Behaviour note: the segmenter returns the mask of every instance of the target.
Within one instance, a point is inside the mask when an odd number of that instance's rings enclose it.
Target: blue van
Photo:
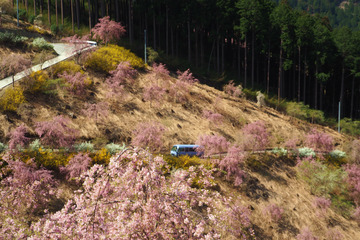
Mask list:
[[[171,149],[170,154],[173,156],[179,157],[179,156],[183,155],[194,156],[198,156],[200,157],[204,154],[201,152],[197,152],[197,149],[201,146],[197,145],[182,145],[178,144],[180,145],[174,145]]]

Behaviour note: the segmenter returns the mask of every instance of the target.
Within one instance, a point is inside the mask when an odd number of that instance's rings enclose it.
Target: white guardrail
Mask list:
[[[82,43],[87,43],[85,44],[89,46],[86,46],[77,50],[76,49],[76,44],[81,42],[73,43],[56,43],[52,44],[54,48],[55,51],[59,54],[58,56],[43,63],[34,66],[30,68],[18,73],[14,75],[14,80],[15,82],[31,74],[31,72],[34,72],[45,69],[60,62],[72,57],[79,53],[90,50],[91,49],[97,47],[97,43],[94,41],[82,41]],[[12,76],[10,76],[0,80],[0,89],[2,89],[11,84],[12,84],[13,80]]]

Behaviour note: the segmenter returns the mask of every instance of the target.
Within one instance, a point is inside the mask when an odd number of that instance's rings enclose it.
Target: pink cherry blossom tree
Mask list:
[[[199,153],[203,151],[205,156],[208,156],[216,154],[220,154],[227,151],[229,144],[225,137],[218,135],[202,135],[197,139],[196,144],[202,146],[198,149]]]
[[[242,183],[246,175],[244,171],[243,172],[244,163],[246,159],[247,155],[246,154],[241,147],[234,145],[232,145],[228,150],[227,154],[226,154],[225,158],[220,161],[219,166],[220,169],[226,171],[226,179],[233,182],[235,186],[240,186]]]
[[[250,227],[250,213],[248,209],[240,205],[231,204],[233,200],[222,197],[218,192],[210,190],[213,185],[213,178],[210,171],[201,166],[197,167],[191,167],[187,170],[180,169],[174,172],[168,172],[169,167],[161,156],[153,156],[149,152],[137,149],[127,149],[112,157],[108,166],[95,165],[83,175],[84,179],[81,191],[76,192],[74,197],[67,202],[61,211],[46,216],[40,221],[31,226],[33,239],[169,239],[221,239],[224,229],[238,237],[249,238],[254,235]],[[203,188],[194,188],[190,185],[196,180]],[[221,205],[221,211],[217,208]]]
[[[28,59],[19,54],[9,54],[11,55],[7,55],[1,60],[0,65],[0,69],[1,77],[3,78],[8,76],[12,76],[13,88],[14,86],[14,75],[30,67],[31,65],[31,60]]]
[[[263,210],[263,214],[269,216],[271,221],[274,222],[279,222],[281,219],[284,211],[281,207],[276,204],[268,204]]]
[[[45,209],[49,208],[49,202],[56,196],[54,196],[57,183],[54,179],[51,171],[43,168],[38,168],[35,163],[31,160],[26,163],[8,153],[2,156],[2,161],[0,161],[0,166],[1,170],[0,175],[0,195],[1,203],[0,220],[1,224],[0,231],[0,235],[2,239],[26,239],[29,232],[29,223],[34,220],[34,216],[44,215],[46,211]]]
[[[188,84],[192,85],[199,82],[199,80],[195,78],[191,72],[190,73],[190,69],[185,70],[187,71],[182,72],[179,70],[177,71],[178,77],[179,80],[185,82],[190,83]]]
[[[73,74],[66,72],[63,73],[58,75],[66,81],[67,85],[66,89],[72,94],[75,95],[83,96],[86,92],[86,89],[89,84],[86,83],[87,79],[87,77],[86,75],[79,72]]]
[[[215,124],[215,126],[221,125],[222,124],[224,119],[223,115],[219,114],[220,113],[215,113],[209,110],[203,110],[203,117],[207,119],[211,122]]]
[[[236,87],[233,80],[230,81],[230,82],[223,87],[223,89],[225,93],[230,95],[231,96],[235,97],[239,97],[243,94],[241,85],[237,86]]]
[[[147,146],[151,151],[155,151],[160,150],[163,145],[163,140],[162,138],[165,131],[165,127],[161,124],[157,122],[145,122],[143,123],[139,123],[133,131],[133,133],[132,144],[135,146],[142,147],[146,148]]]
[[[60,115],[53,118],[52,120],[48,121],[39,122],[35,123],[35,131],[40,137],[42,143],[49,146],[54,148],[63,147],[71,147],[78,133],[76,130],[70,127],[71,122],[69,118]]]
[[[259,150],[263,149],[268,145],[269,141],[269,134],[266,129],[265,124],[264,122],[260,120],[246,125],[242,128],[243,136],[243,143],[246,149],[249,150],[249,149],[254,150]]]
[[[14,150],[19,146],[24,147],[29,143],[30,139],[24,135],[29,131],[23,122],[22,124],[14,129],[10,134],[9,149]]]
[[[156,76],[161,77],[169,77],[170,72],[169,71],[166,67],[166,64],[158,63],[160,64],[154,63],[153,62],[152,69],[153,67],[153,72],[154,72]]]
[[[90,165],[92,159],[90,158],[88,153],[79,153],[72,158],[71,158],[69,162],[66,166],[67,167],[61,167],[60,170],[61,173],[65,174],[67,179],[75,179],[75,181],[79,181],[79,178],[83,172],[84,174],[88,169]]]
[[[334,147],[333,142],[333,138],[329,135],[325,133],[320,132],[313,128],[306,136],[306,141],[305,141],[307,146],[314,149],[316,151],[321,151],[328,152],[332,151]]]
[[[143,97],[145,101],[150,101],[150,107],[152,102],[155,102],[156,106],[160,106],[164,99],[164,96],[166,92],[166,89],[163,88],[154,83],[152,83],[152,84],[145,87],[143,93]]]
[[[109,16],[105,16],[107,17],[100,18],[98,23],[92,28],[91,33],[93,34],[93,38],[98,39],[99,39],[105,43],[106,45],[110,42],[112,42],[120,39],[126,32],[125,28],[121,24],[111,20]]]
[[[95,120],[95,122],[99,122],[97,121],[106,118],[109,114],[109,104],[106,102],[99,102],[97,103],[92,103],[94,104],[89,103],[85,103],[82,112],[84,115]]]

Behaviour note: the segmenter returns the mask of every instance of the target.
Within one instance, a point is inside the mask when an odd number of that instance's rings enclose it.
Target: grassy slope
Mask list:
[[[111,104],[111,114],[105,119],[98,122],[87,118],[80,112],[85,102],[97,102],[105,100],[106,90],[103,83],[105,76],[88,72],[95,83],[93,89],[83,98],[75,98],[63,92],[59,92],[57,97],[47,95],[27,96],[27,103],[20,108],[17,114],[0,114],[0,133],[1,141],[6,141],[5,136],[15,127],[23,123],[33,130],[34,122],[48,120],[59,114],[71,116],[74,127],[79,128],[82,140],[90,140],[99,145],[110,142],[129,142],[131,138],[131,133],[138,122],[156,121],[162,123],[166,128],[163,152],[167,153],[171,145],[178,143],[194,143],[200,134],[219,134],[225,136],[230,142],[241,141],[240,129],[247,123],[263,119],[268,130],[271,134],[271,147],[281,146],[286,140],[295,138],[299,140],[297,144],[301,145],[305,135],[311,128],[315,127],[332,135],[341,150],[347,141],[346,137],[326,127],[316,126],[281,114],[272,109],[265,107],[260,109],[253,103],[243,99],[229,97],[222,92],[204,85],[197,85],[191,89],[187,103],[181,104],[170,101],[166,101],[159,106],[143,101],[142,90],[152,79],[153,74],[150,68],[138,76],[136,83],[129,89],[129,93],[123,101]],[[263,159],[260,155],[259,160],[264,163],[260,168],[247,170],[249,175],[245,183],[239,188],[235,188],[229,183],[219,180],[220,190],[223,194],[230,196],[240,196],[242,202],[252,210],[252,219],[258,239],[294,239],[301,229],[307,226],[318,236],[324,236],[320,239],[326,239],[326,233],[329,228],[338,227],[346,239],[360,239],[360,230],[355,222],[344,218],[331,210],[325,217],[318,217],[314,211],[312,204],[314,197],[310,192],[306,184],[296,178],[295,163],[289,160],[271,159]],[[281,206],[285,211],[285,218],[279,223],[271,223],[267,217],[263,215],[262,209],[270,203],[275,203]],[[226,117],[222,125],[217,126],[202,117],[202,110],[210,110],[221,114]]]

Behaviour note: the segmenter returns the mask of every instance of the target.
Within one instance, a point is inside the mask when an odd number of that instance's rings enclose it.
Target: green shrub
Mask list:
[[[347,134],[354,136],[360,136],[360,121],[352,121],[352,120],[348,118],[345,118],[340,121],[341,132]]]
[[[152,48],[151,47],[147,47],[147,62],[149,65],[155,62],[159,59],[159,53]]]
[[[340,159],[342,158],[346,158],[346,153],[342,151],[338,150],[334,150],[330,152],[329,155],[334,158]]]
[[[140,68],[144,67],[144,63],[142,59],[138,57],[129,50],[119,46],[109,44],[109,45],[101,48],[92,53],[87,59],[85,65],[91,68],[96,71],[107,73],[113,70],[115,70],[119,63],[127,61],[134,68]]]
[[[39,151],[40,148],[43,148],[39,139],[37,139],[35,140],[29,144],[28,149],[33,152],[38,151]]]
[[[27,13],[25,9],[19,9],[19,19],[23,20],[24,21],[28,20],[27,19]]]
[[[309,106],[304,104],[303,102],[288,102],[286,105],[286,113],[291,116],[294,117],[301,119],[306,120],[308,116],[307,114],[309,109]]]
[[[50,28],[50,29],[53,35],[54,33],[54,35],[58,34],[59,30],[59,28],[56,24],[52,24]]]
[[[31,15],[28,16],[28,21],[29,23],[34,24],[34,19],[35,21],[36,16],[31,14]]]
[[[25,46],[26,42],[28,39],[27,37],[15,35],[14,33],[4,32],[5,33],[0,32],[0,44],[5,44],[8,46],[17,47],[21,47]]]
[[[350,198],[347,198],[347,194],[342,194],[340,195],[332,195],[331,197],[332,205],[337,213],[348,219],[350,218],[355,207],[353,202],[348,199]]]
[[[32,43],[32,44],[35,48],[47,50],[53,50],[53,46],[47,42],[44,38],[35,38]]]
[[[323,111],[319,110],[309,109],[308,112],[308,119],[306,119],[312,122],[310,123],[324,123],[325,119]]]
[[[114,143],[110,143],[105,146],[105,149],[111,154],[109,155],[113,155],[117,153],[126,149],[126,146],[124,142],[123,145],[116,144]]]
[[[277,155],[280,156],[285,156],[289,153],[288,152],[286,149],[282,148],[274,148],[273,150],[272,148],[272,153]]]
[[[8,147],[6,144],[0,142],[0,153],[6,150]]]
[[[94,145],[90,142],[82,142],[84,143],[77,144],[73,146],[76,151],[79,152],[93,152],[94,148]]]
[[[310,188],[312,194],[319,196],[329,197],[333,195],[345,193],[346,189],[346,184],[344,184],[344,179],[346,175],[345,171],[340,168],[333,168],[314,160],[305,160],[298,164],[297,168],[298,172],[298,176],[309,184]]]
[[[306,147],[302,147],[304,148],[300,148],[298,149],[299,155],[299,157],[304,158],[308,157],[312,156],[310,157],[315,157],[316,155],[313,149]]]

